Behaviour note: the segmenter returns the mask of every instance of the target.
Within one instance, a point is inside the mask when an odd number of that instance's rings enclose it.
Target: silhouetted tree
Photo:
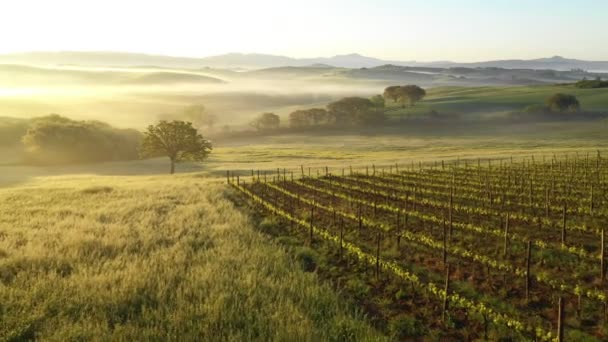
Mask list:
[[[575,96],[567,94],[558,93],[550,97],[546,100],[546,104],[549,109],[553,111],[561,112],[568,111],[578,111],[580,108],[580,104],[578,100]]]
[[[399,88],[395,91],[397,99],[401,103],[403,108],[405,108],[406,104],[410,106],[414,106],[416,102],[420,101],[422,99],[426,96],[426,91],[420,87],[416,85],[407,85]]]
[[[263,113],[250,122],[250,125],[258,130],[258,131],[278,128],[280,125],[280,117],[273,113]]]
[[[324,125],[329,124],[331,120],[327,110],[320,108],[313,108],[305,110],[297,110],[291,113],[289,117],[290,125],[292,127],[306,127]]]
[[[212,149],[212,143],[204,138],[190,122],[178,121],[161,121],[157,124],[148,126],[140,147],[140,156],[144,158],[148,157],[167,156],[170,160],[171,165],[170,170],[171,175],[175,172],[175,164],[182,161],[202,161],[208,156]]]
[[[337,124],[349,125],[372,124],[382,123],[385,119],[384,111],[374,111],[374,105],[370,99],[358,97],[348,97],[331,103],[327,107],[328,111],[334,118]]]
[[[40,164],[52,164],[94,162],[137,159],[138,153],[137,149],[141,138],[141,133],[130,129],[119,129],[99,121],[77,121],[55,114],[36,118],[31,120],[25,134],[21,139],[26,151],[26,158],[28,162]]]
[[[390,99],[394,102],[397,102],[398,98],[398,96],[397,92],[400,87],[401,89],[401,86],[390,86],[386,88],[385,89],[383,95],[384,98],[386,99]]]

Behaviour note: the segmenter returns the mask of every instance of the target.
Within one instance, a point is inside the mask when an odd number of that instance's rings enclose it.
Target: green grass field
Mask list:
[[[63,341],[87,340],[270,341],[349,341],[353,339],[376,341],[383,340],[349,302],[319,280],[315,274],[304,272],[295,260],[276,244],[255,231],[247,216],[228,199],[225,186],[194,175],[171,177],[91,177],[42,179],[19,187],[0,190],[0,341],[42,340]]]
[[[499,112],[507,112],[521,110],[528,105],[545,104],[545,99],[556,93],[574,94],[580,101],[582,109],[592,111],[605,111],[608,106],[608,89],[580,89],[570,85],[542,85],[536,86],[492,87],[444,87],[432,88],[427,91],[427,96],[412,109],[390,112],[397,117],[403,113],[410,114],[422,114],[434,109],[440,113],[455,114],[485,114]],[[388,107],[398,107],[398,105],[389,102]]]

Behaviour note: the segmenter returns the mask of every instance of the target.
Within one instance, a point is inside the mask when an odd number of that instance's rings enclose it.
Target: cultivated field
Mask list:
[[[552,340],[562,333],[572,341],[606,339],[608,294],[605,272],[604,224],[608,221],[606,175],[607,160],[598,152],[519,159],[475,159],[379,167],[369,166],[363,169],[338,168],[315,170],[303,167],[299,170],[252,173],[249,178],[228,176],[229,181],[255,209],[276,219],[275,235],[292,237],[315,250],[326,259],[327,265],[320,273],[351,293],[378,323],[400,339],[421,336],[462,340],[482,338],[497,340],[502,338]]]

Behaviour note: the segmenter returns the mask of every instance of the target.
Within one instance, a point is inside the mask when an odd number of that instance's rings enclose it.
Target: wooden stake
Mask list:
[[[340,224],[340,247],[339,254],[341,260],[343,256],[343,233],[344,223],[344,219],[345,218],[341,217]]]
[[[227,182],[227,184],[230,184],[230,172],[228,169],[226,172]]]
[[[450,241],[452,241],[453,223],[453,192],[454,194],[453,185],[453,180],[450,188],[450,192],[449,211],[449,237]]]
[[[382,233],[378,232],[377,237],[377,241],[376,260],[376,277],[378,280],[379,276],[380,254],[380,250],[381,234]]]
[[[567,206],[565,202],[564,201],[563,212],[563,221],[561,235],[561,242],[562,246],[565,246],[566,242],[566,230],[567,212]]]
[[[444,267],[446,266],[447,258],[447,230],[445,218],[444,217],[443,224],[443,252],[442,257],[443,255],[443,261]]]
[[[525,276],[526,280],[525,292],[526,302],[529,302],[530,294],[530,286],[531,276],[530,272],[531,252],[531,242],[529,239],[527,243],[526,258],[526,272]]]
[[[594,204],[594,189],[593,184],[591,184],[590,193],[590,215],[593,216]]]
[[[604,282],[605,278],[605,269],[606,271],[605,262],[605,233],[604,228],[602,228],[601,233],[601,240],[600,261],[600,265],[601,271],[600,273],[601,277],[601,281]]]
[[[558,313],[557,334],[557,338],[558,342],[563,342],[564,340],[564,327],[565,323],[564,314],[564,308],[565,302],[564,298],[560,296],[559,298],[558,305]]]
[[[310,233],[309,240],[310,246],[312,246],[313,242],[313,233],[314,215],[314,205],[311,205],[310,220],[310,228],[309,235]]]
[[[508,236],[509,232],[509,213],[507,212],[506,216],[504,234],[503,252],[503,256],[506,257],[508,252],[508,246],[509,240]]]
[[[547,186],[545,189],[545,211],[546,217],[548,220],[549,216],[549,211],[550,207],[549,200],[549,189]]]
[[[445,268],[446,268],[445,280],[444,287],[445,295],[443,300],[442,315],[442,320],[445,324],[446,321],[445,316],[447,312],[448,308],[449,284],[450,286],[450,266],[448,263]]]

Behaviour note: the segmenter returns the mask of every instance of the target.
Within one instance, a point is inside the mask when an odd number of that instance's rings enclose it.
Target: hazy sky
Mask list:
[[[0,53],[40,50],[105,50],[139,52],[185,56],[203,56],[233,52],[253,52],[305,57],[329,56],[354,52],[386,59],[471,61],[507,58],[532,58],[556,55],[585,59],[608,60],[608,0],[410,0],[340,1],[324,0],[278,1],[253,0],[247,1],[159,0],[3,0],[0,6]]]

